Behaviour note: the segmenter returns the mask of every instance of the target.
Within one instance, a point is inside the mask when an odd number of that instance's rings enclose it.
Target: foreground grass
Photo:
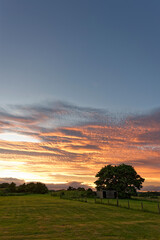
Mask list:
[[[55,240],[91,240],[105,240],[121,240],[125,239],[144,240],[160,240],[160,215],[151,213],[144,212],[111,206],[96,204],[77,202],[78,201],[63,200],[47,195],[28,195],[30,196],[8,197],[0,197],[0,239],[3,240],[28,240],[32,239]]]

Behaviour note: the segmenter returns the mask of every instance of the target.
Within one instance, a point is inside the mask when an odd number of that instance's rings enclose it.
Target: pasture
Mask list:
[[[146,240],[160,240],[160,214],[145,212],[139,210],[116,207],[111,205],[88,203],[76,201],[61,199],[57,197],[52,197],[49,195],[28,195],[24,196],[10,196],[0,197],[0,240],[29,240],[33,239],[42,240],[95,240],[123,240],[127,239]]]
[[[137,210],[149,212],[155,213],[159,213],[160,215],[160,203],[156,202],[158,201],[154,201],[143,199],[142,200],[136,199],[138,200],[132,199],[119,199],[118,202],[118,206],[124,208],[129,208],[133,210]],[[96,203],[100,203],[110,205],[116,206],[117,204],[117,200],[115,199],[106,199],[100,200],[102,199],[98,199],[97,198]],[[88,199],[89,202],[93,202],[93,199]]]

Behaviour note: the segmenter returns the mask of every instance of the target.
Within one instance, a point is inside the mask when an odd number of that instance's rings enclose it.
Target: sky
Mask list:
[[[76,186],[90,186],[94,187],[95,175],[102,167],[108,164],[131,164],[141,176],[145,178],[144,190],[160,190],[160,66],[160,30],[159,26],[160,18],[160,0],[149,1],[149,0],[122,1],[96,0],[51,0],[0,0],[0,137],[0,182],[13,180],[18,183],[25,181],[39,181],[44,182],[56,189],[71,185]]]

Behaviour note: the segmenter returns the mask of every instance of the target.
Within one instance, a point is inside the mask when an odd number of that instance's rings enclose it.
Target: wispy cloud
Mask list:
[[[72,181],[82,182],[87,185],[93,183],[96,172],[103,166],[107,164],[118,164],[123,162],[128,164],[132,164],[141,175],[146,178],[146,183],[154,180],[156,175],[156,182],[160,184],[160,109],[144,114],[113,114],[102,109],[98,109],[79,107],[69,104],[61,102],[55,102],[44,105],[22,106],[11,106],[4,109],[0,108],[0,133],[14,133],[35,138],[38,142],[21,142],[0,140],[0,158],[4,162],[3,167],[7,175],[8,164],[13,161],[24,162],[16,170],[12,167],[9,172],[10,176],[4,177],[15,177],[17,172],[22,173],[27,181],[37,179],[45,182]],[[55,174],[61,174],[61,179],[55,178]],[[92,178],[86,178],[86,175],[92,175]]]

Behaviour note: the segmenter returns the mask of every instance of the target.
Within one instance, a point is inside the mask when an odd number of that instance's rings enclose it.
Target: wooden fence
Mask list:
[[[156,202],[137,200],[127,199],[129,200],[117,199],[104,199],[95,197],[95,198],[77,197],[69,197],[64,195],[59,197],[62,199],[65,199],[77,201],[88,203],[92,203],[99,204],[115,206],[128,209],[135,210],[140,210],[146,212],[156,213],[160,214],[160,201]],[[148,206],[147,204],[148,202]]]

